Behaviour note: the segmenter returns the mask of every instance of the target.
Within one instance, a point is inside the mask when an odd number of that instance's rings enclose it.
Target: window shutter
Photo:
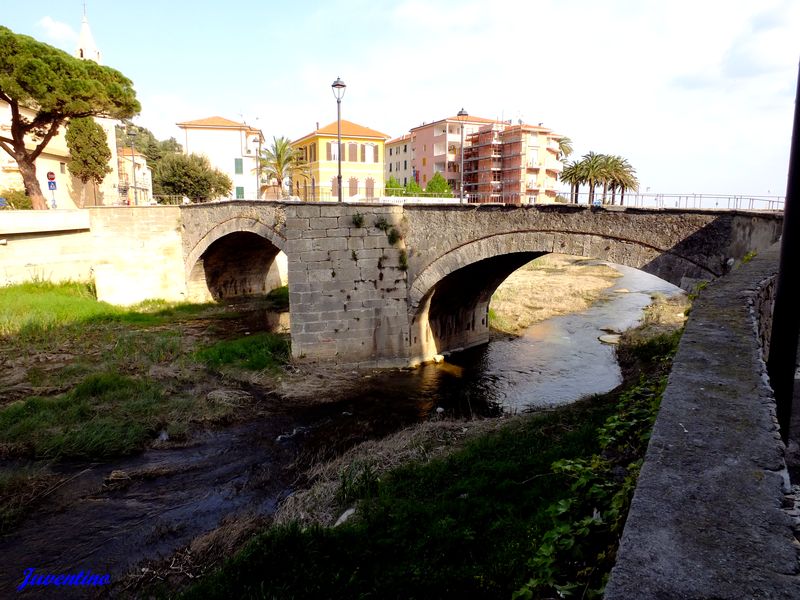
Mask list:
[[[361,144],[361,163],[366,162],[366,146],[363,144]]]
[[[326,151],[327,156],[326,160],[331,162],[332,158],[332,142],[328,142],[326,145]]]

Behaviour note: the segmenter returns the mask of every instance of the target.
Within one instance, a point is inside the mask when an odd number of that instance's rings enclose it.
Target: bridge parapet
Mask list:
[[[661,598],[733,599],[744,598],[800,598],[800,559],[796,537],[800,523],[790,510],[793,503],[775,412],[775,401],[767,379],[762,332],[769,327],[773,283],[778,269],[778,245],[710,285],[695,302],[676,356],[633,499],[615,567],[605,593],[606,599]]]

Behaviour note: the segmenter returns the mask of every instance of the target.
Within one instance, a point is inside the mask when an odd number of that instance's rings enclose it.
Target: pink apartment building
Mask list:
[[[460,174],[460,162],[462,127],[465,141],[482,126],[496,122],[496,120],[470,116],[455,116],[421,125],[410,130],[412,155],[411,159],[412,175],[423,190],[436,172],[440,173],[448,182],[455,195],[459,194]]]

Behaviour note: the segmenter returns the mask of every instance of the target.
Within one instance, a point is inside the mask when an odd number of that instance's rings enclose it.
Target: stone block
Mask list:
[[[351,237],[347,239],[348,249],[353,250],[358,250],[363,249],[364,245],[364,240],[360,237]]]
[[[338,228],[326,229],[326,237],[349,237],[349,228],[336,227]]]
[[[311,229],[316,230],[322,230],[333,229],[338,227],[338,219],[334,217],[319,217],[309,219],[309,225]]]
[[[329,253],[327,251],[319,250],[312,250],[310,251],[304,251],[299,254],[301,262],[307,264],[307,263],[327,261],[330,259]]]
[[[309,219],[314,218],[320,217],[321,212],[321,208],[319,205],[307,204],[302,204],[294,207],[297,217]],[[287,227],[289,220],[287,217]]]
[[[347,238],[318,238],[313,241],[312,247],[316,250],[347,250]]]

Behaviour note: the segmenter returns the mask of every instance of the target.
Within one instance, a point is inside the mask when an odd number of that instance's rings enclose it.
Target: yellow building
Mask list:
[[[299,148],[310,169],[305,175],[297,174],[293,176],[291,194],[307,201],[336,201],[338,197],[338,157],[341,150],[342,186],[342,195],[344,201],[363,201],[382,197],[384,188],[384,144],[391,136],[342,119],[341,124],[341,149],[337,145],[337,121],[322,127],[293,142],[292,147]]]

